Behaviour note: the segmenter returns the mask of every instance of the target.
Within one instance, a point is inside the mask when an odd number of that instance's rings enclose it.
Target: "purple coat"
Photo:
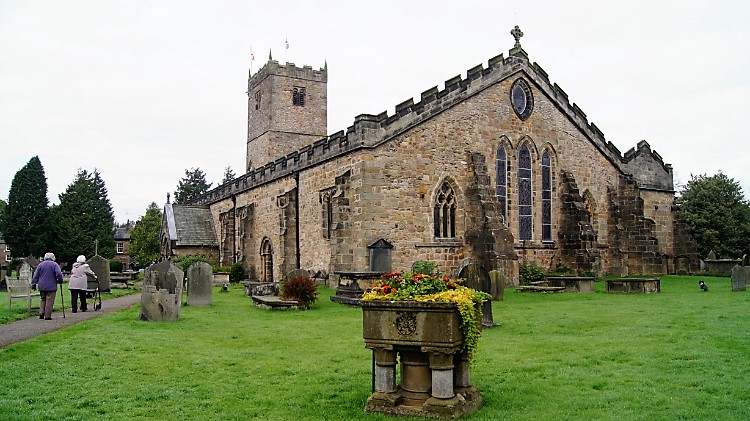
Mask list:
[[[32,285],[38,285],[39,291],[57,291],[57,283],[63,283],[63,276],[59,265],[51,260],[44,260],[39,264],[34,272],[32,279]]]

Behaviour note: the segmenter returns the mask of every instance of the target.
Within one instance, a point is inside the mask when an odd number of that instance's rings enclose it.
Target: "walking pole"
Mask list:
[[[65,315],[64,297],[63,284],[60,284],[61,301],[62,305],[63,318],[67,317]]]

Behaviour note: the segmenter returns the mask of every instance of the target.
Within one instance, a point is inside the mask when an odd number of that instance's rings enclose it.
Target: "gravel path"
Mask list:
[[[66,309],[64,319],[62,311],[55,311],[52,315],[52,320],[40,320],[36,311],[32,309],[34,316],[8,324],[4,324],[0,325],[0,349],[8,345],[28,339],[72,325],[82,321],[91,319],[98,316],[130,307],[135,304],[140,303],[141,293],[136,293],[102,301],[102,308],[97,311],[93,311],[93,304],[90,303],[88,312],[82,312],[72,313],[70,309]],[[56,299],[56,303],[59,302],[59,295]]]

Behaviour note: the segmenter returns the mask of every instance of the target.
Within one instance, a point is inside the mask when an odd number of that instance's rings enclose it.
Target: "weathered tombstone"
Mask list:
[[[183,277],[183,271],[169,261],[165,261],[152,265],[145,269],[141,301],[140,319],[150,321],[175,321],[179,320],[182,297]]]
[[[744,255],[743,256],[743,261],[742,265],[745,267],[746,267],[750,266],[750,255],[746,254]]]
[[[490,295],[492,296],[492,300],[497,301],[503,301],[504,297],[505,276],[500,272],[496,270],[492,270],[489,274],[490,275],[491,289]]]
[[[392,253],[393,245],[384,239],[380,239],[369,246],[368,245],[370,261],[370,272],[376,272],[387,273],[391,272],[392,264]]]
[[[187,290],[188,294],[187,303],[190,306],[208,306],[212,305],[212,284],[213,274],[211,266],[207,263],[203,262],[196,262],[189,266],[188,271],[188,277]]]
[[[464,285],[473,289],[491,294],[491,282],[490,275],[484,267],[474,263],[461,264],[463,265],[459,272],[459,278],[464,279]],[[482,306],[482,326],[487,327],[493,327],[497,326],[493,319],[491,300],[486,300]]]
[[[294,269],[286,274],[284,280],[289,280],[301,277],[310,277],[310,273],[306,270],[300,269]]]
[[[706,259],[707,260],[716,260],[717,258],[715,252],[712,250],[711,250],[708,255]]]
[[[99,288],[100,292],[111,292],[110,269],[109,260],[103,257],[98,255],[93,255],[87,262],[94,273],[96,273],[99,284]]]
[[[742,266],[736,265],[732,268],[731,275],[732,291],[735,292],[742,291],[746,291],[746,282],[747,272]]]
[[[24,279],[31,283],[32,277],[32,270],[30,264],[27,262],[23,262],[20,266],[18,270],[18,278],[20,279]]]

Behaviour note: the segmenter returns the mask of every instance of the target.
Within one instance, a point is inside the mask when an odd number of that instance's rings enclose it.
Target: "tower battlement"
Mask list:
[[[296,79],[313,81],[326,83],[328,78],[327,71],[327,65],[317,70],[309,66],[298,67],[293,63],[280,64],[277,60],[270,60],[254,74],[249,74],[248,86],[255,86],[270,75],[287,77]]]

